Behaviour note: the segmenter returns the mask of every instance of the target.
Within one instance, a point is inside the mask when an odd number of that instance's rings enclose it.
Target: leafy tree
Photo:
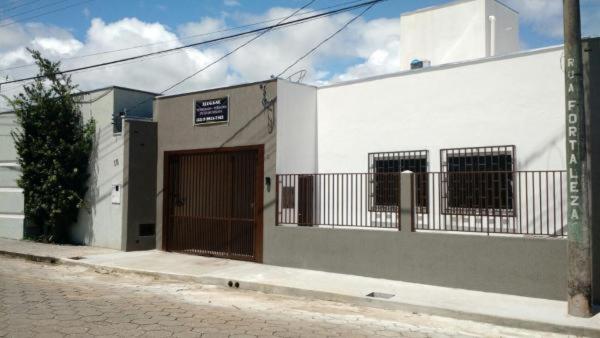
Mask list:
[[[84,122],[81,111],[73,92],[77,87],[68,75],[60,74],[59,63],[43,58],[38,51],[29,50],[39,69],[38,78],[31,84],[25,86],[23,92],[8,100],[14,111],[20,128],[11,132],[14,139],[22,174],[17,184],[24,192],[26,220],[41,230],[40,241],[63,243],[68,241],[70,227],[76,222],[79,210],[84,204],[84,198],[87,188],[89,158],[92,150],[95,127],[95,121]]]

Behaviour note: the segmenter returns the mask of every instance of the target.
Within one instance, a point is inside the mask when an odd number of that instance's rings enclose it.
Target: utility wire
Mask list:
[[[251,39],[245,42],[231,51],[212,62],[206,66],[183,79],[170,86],[158,94],[162,94],[186,81],[192,77],[205,70],[224,59],[238,50],[244,47],[261,36],[265,34],[273,29],[278,25],[283,23],[288,19],[298,14],[298,12],[309,6],[317,0],[311,0],[305,5],[294,12],[290,15],[286,17],[279,21],[277,25],[274,25],[270,28],[261,32],[257,35]],[[134,109],[140,105],[152,99],[154,98],[143,100],[130,107],[126,108],[126,110],[130,110]],[[13,86],[3,91],[10,91],[18,88],[26,84],[35,81],[33,80],[28,80],[25,84]],[[90,103],[94,101],[89,102],[84,103]]]
[[[4,8],[0,8],[0,12],[1,11],[5,13],[13,10],[19,8],[30,5],[34,3],[41,1],[39,0],[35,0],[28,2],[24,2],[18,5],[11,7]]]
[[[108,50],[82,55],[64,58],[57,60],[60,62],[94,56],[113,53],[157,45],[185,40],[203,36],[207,36],[225,32],[238,30],[258,25],[277,21],[283,19],[284,17],[276,18],[252,23],[205,33],[186,36],[181,37],[177,39],[165,40],[148,44],[144,44],[118,49]],[[328,6],[321,8],[302,12],[295,15],[303,15],[348,5],[358,3],[364,0],[356,0],[352,1],[348,1],[336,4],[337,5]],[[0,69],[0,72],[24,68],[36,66],[34,63],[22,65],[8,68]]]
[[[208,65],[197,71],[160,92],[162,94],[184,82],[215,64],[257,39],[285,21],[294,15],[299,11],[313,3],[316,0],[311,0],[310,2],[286,18],[285,18],[272,28],[270,28],[262,33],[247,41],[221,57]],[[294,65],[321,45],[332,38],[348,26],[354,21],[364,14],[376,4],[383,1],[388,1],[386,0],[377,0],[364,3],[364,6],[368,6],[368,7],[348,22],[341,28],[319,44],[295,62],[292,66]],[[274,121],[272,117],[269,117],[269,133],[273,132],[272,131]],[[133,106],[133,109],[154,98],[143,100]],[[287,71],[291,66],[285,69]],[[131,110],[128,107],[127,110]]]
[[[166,89],[159,93],[162,94],[172,89],[203,71],[209,68],[215,64],[226,58],[240,49],[244,47],[272,30],[276,26],[281,24],[296,14],[303,9],[307,7],[317,0],[311,0],[306,4],[302,7],[297,10],[290,15],[280,21],[274,26],[268,29],[263,31],[259,34],[245,42],[240,45],[209,64],[174,84],[170,86]]]
[[[291,64],[275,77],[279,78],[286,72],[316,50],[325,43],[330,40],[346,28],[352,23],[364,14],[373,7],[377,3],[373,3],[367,7],[357,15],[347,22],[339,29],[325,39],[320,42],[314,47]]]
[[[17,20],[12,21],[8,23],[0,25],[0,28],[2,28],[13,25],[18,23],[50,14],[74,7],[93,1],[94,0],[86,0],[67,6],[66,6],[42,13],[32,16],[27,17]]]
[[[294,25],[318,18],[334,15],[343,12],[375,4],[386,0],[372,0],[354,5],[309,16],[286,22],[282,22],[277,24],[238,33],[231,35],[189,44],[172,48],[125,58],[92,65],[85,66],[58,72],[57,75],[110,65],[143,58],[150,56],[162,54],[178,50],[186,49],[192,47],[216,42],[253,34],[271,30],[276,28]],[[34,80],[43,77],[39,75],[30,77],[7,81],[0,83],[2,85],[30,80]]]
[[[10,14],[12,15],[1,18],[4,20],[20,16],[27,14],[30,14],[31,12],[35,12],[48,7],[51,7],[58,4],[69,1],[70,0],[60,0],[41,6],[32,8],[28,10],[13,14]]]
[[[275,25],[268,29],[263,31],[259,34],[245,42],[229,52],[197,71],[163,90],[158,94],[163,94],[168,91],[172,89],[210,67],[224,59],[238,50],[244,47],[257,39],[272,30],[272,29],[286,21],[288,19],[295,15],[300,11],[315,2],[317,0],[311,0],[302,7],[298,9],[290,15],[284,18]],[[151,98],[145,99],[128,108],[124,109],[124,111],[136,109],[140,105],[144,103],[154,99],[153,97]]]

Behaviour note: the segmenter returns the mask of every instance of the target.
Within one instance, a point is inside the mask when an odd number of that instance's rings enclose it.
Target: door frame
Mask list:
[[[180,155],[189,155],[218,152],[222,153],[243,151],[248,150],[257,150],[257,161],[256,168],[257,172],[255,186],[255,202],[256,206],[254,211],[255,217],[254,246],[254,262],[262,263],[263,257],[263,245],[264,191],[264,144],[230,147],[189,149],[183,150],[163,151],[163,169],[162,218],[162,235],[161,250],[167,251],[168,215],[170,199],[168,197],[170,193],[170,176],[169,163],[171,158]]]

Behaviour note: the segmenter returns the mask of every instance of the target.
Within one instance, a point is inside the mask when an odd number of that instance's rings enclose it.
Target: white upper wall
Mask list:
[[[400,50],[401,70],[410,69],[410,62],[415,59],[430,60],[432,65],[437,65],[480,58],[489,56],[494,43],[497,55],[518,51],[519,47],[518,26],[518,13],[495,0],[459,0],[445,5],[427,8],[402,15],[400,22]],[[492,27],[490,16],[495,18],[494,38],[492,36]]]
[[[279,78],[277,84],[277,107],[276,111],[277,137],[276,173],[281,174],[316,173],[318,168],[317,163],[317,88],[290,82]]]
[[[485,146],[516,145],[516,170],[565,169],[564,80],[561,66],[562,46],[513,55],[417,70],[318,88],[318,172],[368,172],[367,154],[371,152],[429,150],[429,171],[440,171],[440,149],[447,148]]]
[[[488,18],[486,28],[486,48],[487,52],[486,56],[497,56],[516,52],[520,50],[519,29],[519,17],[518,13],[501,2],[494,0],[485,0],[486,4],[486,12],[485,17]],[[495,49],[495,53],[491,52]]]

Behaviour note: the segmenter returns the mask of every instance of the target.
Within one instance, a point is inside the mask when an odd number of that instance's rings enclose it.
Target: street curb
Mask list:
[[[0,250],[0,255],[2,255],[15,258],[20,258],[36,262],[40,262],[54,264],[59,263],[57,262],[61,259],[56,257],[46,256],[36,255],[23,253],[6,251],[4,250]]]
[[[387,300],[348,295],[290,287],[223,278],[204,276],[194,276],[109,266],[85,262],[75,259],[54,257],[12,252],[0,250],[0,255],[24,259],[36,262],[86,267],[103,274],[131,274],[148,277],[152,277],[159,280],[163,279],[229,288],[228,283],[240,283],[237,289],[274,294],[303,297],[327,301],[341,302],[352,305],[372,307],[388,310],[396,310],[440,316],[463,320],[467,320],[524,329],[583,336],[600,336],[600,329],[591,328],[573,325],[563,325],[545,322],[526,320],[515,318],[497,316],[430,306],[426,306]]]

